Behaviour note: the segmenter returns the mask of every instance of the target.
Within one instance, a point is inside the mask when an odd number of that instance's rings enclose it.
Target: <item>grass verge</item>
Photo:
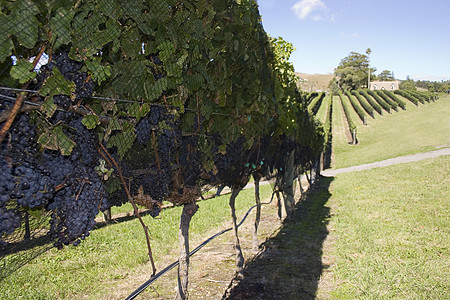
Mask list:
[[[1,283],[0,299],[117,299],[113,295],[119,290],[126,294],[130,293],[145,280],[137,282],[130,282],[144,267],[150,275],[151,267],[148,259],[145,238],[141,227],[137,219],[109,225],[92,231],[90,237],[77,247],[70,246],[61,250],[51,249],[17,271]],[[176,259],[178,254],[178,230],[181,207],[163,210],[160,217],[154,219],[148,216],[143,217],[151,232],[152,248],[156,263],[159,270]],[[205,234],[210,232],[215,233],[214,229],[219,227],[230,219],[228,203],[229,196],[223,196],[206,201],[198,202],[200,208],[191,221],[190,235],[192,240],[201,240],[206,238]],[[236,202],[238,216],[242,215],[248,208],[254,204],[254,189],[242,191]],[[262,199],[267,199],[271,193],[271,185],[265,185],[260,188]],[[165,290],[162,286],[159,291],[162,295]],[[194,248],[198,244],[194,244],[190,246]]]
[[[317,296],[320,299],[450,299],[450,270],[450,229],[448,225],[448,217],[450,213],[450,178],[447,173],[450,168],[450,157],[446,156],[430,160],[381,168],[368,171],[350,173],[338,175],[334,180],[330,188],[331,196],[329,203],[333,216],[329,225],[330,235],[324,247],[324,256],[331,256],[335,261],[330,269],[323,276]]]

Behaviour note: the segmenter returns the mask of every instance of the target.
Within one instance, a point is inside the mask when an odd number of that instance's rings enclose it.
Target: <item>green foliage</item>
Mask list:
[[[23,60],[19,60],[16,65],[12,66],[10,73],[12,78],[19,80],[19,83],[23,84],[36,77],[36,74],[37,73],[33,72],[33,64],[27,61]]]
[[[355,90],[360,88],[367,84],[368,79],[369,63],[368,56],[355,52],[351,52],[348,56],[342,59],[338,66],[335,70],[335,75],[337,79],[337,83],[340,89],[344,91],[347,90]],[[371,68],[371,73],[376,71],[376,68]]]
[[[365,126],[367,124],[366,119],[366,115],[364,111],[358,103],[353,97],[351,93],[348,91],[346,91],[345,94],[348,98],[353,108]]]
[[[51,76],[47,78],[39,92],[41,96],[46,96],[50,97],[61,94],[66,95],[71,95],[72,92],[74,92],[76,87],[74,82],[65,79],[57,68],[55,67],[53,71]]]
[[[327,109],[325,121],[323,127],[325,135],[325,144],[327,145],[331,142],[332,138],[332,117],[333,103],[332,98],[333,100],[333,95],[331,94],[326,97],[328,97],[327,101],[324,102],[327,103]]]
[[[395,94],[399,95],[405,98],[414,104],[414,105],[418,106],[419,100],[413,95],[406,90],[395,90],[394,93]]]
[[[331,93],[336,94],[340,91],[341,91],[338,80],[337,81],[336,77],[333,77],[328,84],[328,87]]]
[[[373,90],[368,90],[368,93],[374,97],[381,97],[390,107],[396,111],[398,111],[398,103],[393,100],[386,94],[381,90],[371,91]]]
[[[416,91],[417,89],[415,84],[413,80],[409,79],[408,80],[402,81],[400,82],[399,87],[402,90],[407,90]]]
[[[363,89],[359,89],[357,92],[364,97],[377,112],[381,115],[382,115],[382,110],[383,108],[378,101],[374,100],[374,98],[370,97],[368,93],[364,90]],[[389,112],[390,112],[390,108],[385,104],[384,105],[386,106],[386,110]]]
[[[368,103],[366,99],[362,97],[359,93],[355,91],[351,91],[351,94],[355,96],[358,100],[361,105],[367,113],[368,114],[373,118],[374,118],[374,108]]]
[[[75,145],[75,143],[64,133],[63,128],[63,124],[59,124],[51,128],[48,128],[42,132],[37,141],[45,148],[52,150],[60,151],[62,155],[70,155]]]
[[[395,80],[394,73],[391,71],[387,70],[383,70],[376,78],[377,80],[382,81],[391,81]]]
[[[385,90],[380,90],[382,91],[377,91],[378,93],[386,95],[395,102],[404,110],[406,109],[406,103],[398,98],[393,92]]]
[[[134,0],[124,1],[114,0],[60,1],[20,0],[6,3],[0,15],[0,61],[9,74],[0,78],[2,84],[11,81],[24,83],[35,79],[37,73],[29,62],[41,51],[51,60],[62,52],[67,52],[70,59],[80,63],[82,72],[86,72],[95,84],[94,95],[99,97],[77,99],[77,88],[74,81],[66,79],[55,66],[42,85],[36,85],[41,99],[42,118],[50,118],[58,107],[53,102],[53,96],[64,94],[71,97],[74,110],[84,113],[83,125],[99,134],[99,139],[123,157],[132,149],[136,138],[136,127],[140,119],[149,114],[151,105],[163,105],[185,129],[191,132],[195,115],[203,117],[196,132],[200,136],[221,136],[222,148],[241,137],[246,137],[246,147],[251,148],[254,142],[269,134],[276,142],[286,137],[301,139],[303,143],[318,153],[323,145],[323,132],[320,125],[310,116],[306,116],[306,100],[295,85],[298,79],[289,60],[294,45],[281,38],[270,38],[263,29],[256,1],[212,1],[181,2],[174,0]],[[73,141],[66,147],[59,144],[65,139],[62,129],[39,126],[40,141],[44,147],[68,154],[73,147]],[[210,148],[198,146],[207,161],[202,164],[212,166]],[[167,125],[161,120],[156,126],[158,135]],[[18,63],[14,66],[10,55],[15,55]],[[317,104],[323,99],[324,93]]]
[[[308,110],[311,114],[316,115],[318,110],[320,107],[322,103],[322,102],[326,95],[325,92],[320,92],[317,97],[316,97],[310,102],[309,103],[307,107],[308,107]]]
[[[357,129],[357,128],[351,117],[349,108],[344,100],[344,96],[342,93],[338,93],[344,112],[349,128],[351,132],[352,132]]]

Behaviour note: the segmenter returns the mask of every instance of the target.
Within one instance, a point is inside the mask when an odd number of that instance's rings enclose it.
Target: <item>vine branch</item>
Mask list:
[[[102,151],[104,152],[115,167],[119,175],[120,179],[121,182],[124,188],[128,198],[133,207],[135,215],[137,216],[144,230],[144,231],[146,238],[148,250],[149,259],[150,259],[152,266],[152,276],[155,275],[156,271],[155,263],[154,263],[150,242],[150,238],[148,232],[149,232],[148,228],[145,224],[141,217],[137,207],[132,196],[131,197],[130,191],[123,176],[121,169],[114,158],[112,157],[104,145],[100,142],[100,146]]]
[[[0,144],[2,143],[13,122],[19,111],[25,98],[26,93],[22,92],[18,95],[18,96],[13,107],[10,112],[8,118],[0,131]],[[33,69],[34,69],[42,56],[47,46],[43,45],[40,51],[33,61]],[[31,82],[31,79],[22,86],[22,89],[27,89],[29,85]]]

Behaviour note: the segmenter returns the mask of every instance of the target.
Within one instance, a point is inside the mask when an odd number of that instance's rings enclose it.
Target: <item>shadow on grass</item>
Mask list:
[[[304,200],[298,203],[293,214],[283,222],[283,225],[277,235],[267,240],[261,245],[262,251],[251,261],[247,263],[243,279],[235,278],[230,285],[222,299],[314,299],[317,291],[319,280],[323,270],[329,267],[322,263],[322,245],[328,234],[327,226],[330,216],[330,209],[325,205],[330,197],[329,188],[333,178],[322,177]]]

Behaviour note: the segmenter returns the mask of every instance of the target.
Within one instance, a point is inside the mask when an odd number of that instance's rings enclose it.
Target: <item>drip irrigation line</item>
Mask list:
[[[178,265],[179,261],[178,260],[167,266],[159,272],[153,276],[139,287],[124,300],[130,300],[134,299],[149,286],[153,283],[163,275]],[[202,243],[189,253],[189,258],[211,241],[217,237],[233,229],[230,227],[219,232],[210,237]],[[253,205],[255,206],[250,207],[242,219],[236,227],[240,227],[246,219],[253,208],[257,207],[257,205]],[[266,205],[270,204],[273,200],[276,191],[273,191],[270,201],[265,203],[261,203],[261,205]]]

